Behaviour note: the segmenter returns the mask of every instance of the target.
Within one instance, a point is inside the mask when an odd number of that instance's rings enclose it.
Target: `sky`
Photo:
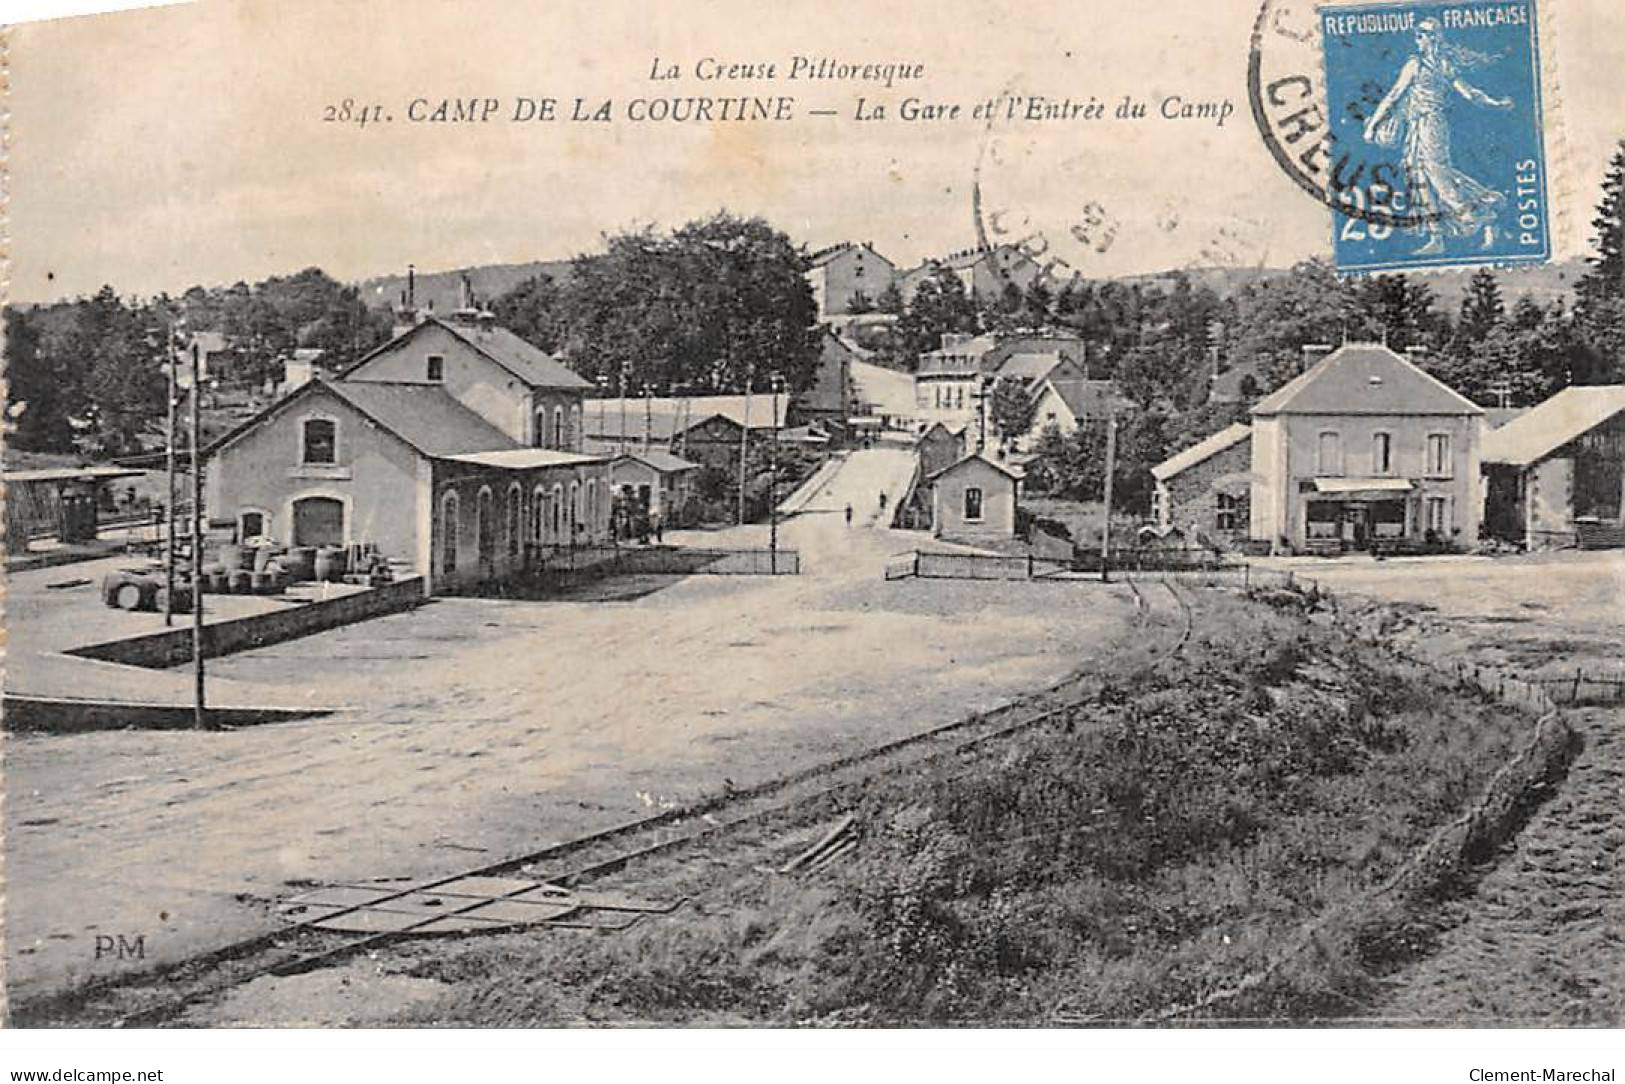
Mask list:
[[[901,266],[976,243],[973,185],[1003,222],[1061,247],[1080,222],[1092,232],[1067,258],[1091,277],[1211,264],[1216,250],[1238,263],[1278,266],[1331,249],[1328,211],[1289,182],[1265,151],[1248,112],[1245,63],[1257,0],[1169,0],[1139,7],[1106,0],[1000,5],[962,0],[758,3],[398,0],[386,6],[337,0],[208,0],[193,4],[20,24],[10,29],[10,298],[29,302],[92,292],[106,282],[127,296],[256,279],[315,265],[344,280],[404,270],[561,258],[599,247],[604,234],[648,224],[666,228],[721,209],[762,216],[808,246],[866,239]],[[1583,254],[1603,166],[1625,127],[1617,107],[1625,61],[1625,6],[1614,0],[1545,0],[1540,31],[1550,78],[1548,154],[1558,215],[1556,257]],[[793,119],[784,122],[632,123],[624,113],[634,98],[793,95]],[[990,126],[970,116],[976,104],[1002,92],[1114,105],[1127,94],[1148,104],[1151,116],[1139,122],[1060,120]],[[924,66],[923,78],[893,84],[784,79],[792,56]],[[517,97],[612,101],[613,122],[509,122]],[[500,112],[485,123],[409,123],[411,101],[495,97]],[[694,65],[701,60],[778,65],[774,80],[697,80]],[[1170,97],[1234,107],[1224,122],[1156,116]],[[362,127],[322,119],[345,100],[378,106],[394,120]],[[896,112],[906,96],[961,109],[957,118],[903,121]],[[859,96],[889,109],[882,120],[856,120]],[[678,64],[681,79],[651,80],[656,61]]]

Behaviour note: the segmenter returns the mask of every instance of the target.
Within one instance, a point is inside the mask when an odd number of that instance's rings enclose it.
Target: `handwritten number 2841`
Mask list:
[[[336,104],[329,104],[323,108],[323,121],[327,123],[353,123],[363,128],[370,123],[379,123],[384,120],[383,105],[357,105],[354,99],[347,98]]]

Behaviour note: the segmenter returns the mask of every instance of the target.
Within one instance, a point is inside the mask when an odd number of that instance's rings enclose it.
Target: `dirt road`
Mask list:
[[[7,950],[11,993],[23,997],[95,975],[184,956],[268,926],[267,902],[308,881],[449,873],[927,727],[1062,678],[1131,619],[1128,596],[1097,584],[885,583],[879,576],[887,554],[911,546],[917,536],[845,525],[841,516],[809,514],[784,526],[783,543],[805,551],[805,575],[778,579],[709,577],[653,583],[626,601],[504,602],[460,599],[216,661],[210,672],[259,685],[318,687],[324,699],[357,708],[346,716],[221,733],[129,732],[10,738],[7,753]],[[97,937],[143,936],[143,962],[96,956]],[[848,484],[870,486],[895,466],[881,449]],[[751,527],[711,541],[765,540],[765,528]]]

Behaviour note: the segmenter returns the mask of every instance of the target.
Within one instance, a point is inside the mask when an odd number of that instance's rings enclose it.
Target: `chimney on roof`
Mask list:
[[[1302,348],[1302,355],[1300,371],[1306,371],[1329,355],[1336,348],[1330,344],[1320,343],[1305,344]]]

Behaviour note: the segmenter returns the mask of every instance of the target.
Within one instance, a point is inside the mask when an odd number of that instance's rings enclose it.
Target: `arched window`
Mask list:
[[[551,447],[555,449],[564,449],[564,443],[564,412],[562,406],[554,407],[553,420],[553,430]]]
[[[478,562],[485,567],[493,562],[495,554],[495,528],[494,497],[490,487],[482,487],[477,495],[476,516],[476,534]]]
[[[579,482],[571,481],[569,489],[568,520],[568,537],[574,542],[578,533],[578,528],[581,522],[581,494]]]
[[[535,411],[533,433],[533,447],[545,447],[547,442],[547,409],[543,407]]]
[[[589,479],[586,484],[586,515],[585,522],[587,533],[592,534],[596,532],[598,521],[598,494],[595,480]]]
[[[441,515],[441,539],[442,571],[444,575],[456,572],[458,558],[459,500],[455,491],[447,491],[443,497]]]
[[[570,426],[568,435],[569,443],[568,447],[573,450],[579,450],[582,436],[581,415],[581,405],[572,405],[570,416]]]
[[[530,536],[533,543],[539,545],[544,541],[546,506],[546,496],[545,489],[541,486],[536,486],[533,492],[530,514]]]
[[[563,489],[561,484],[555,484],[553,489],[552,506],[552,521],[551,534],[552,540],[555,545],[565,538],[564,529],[564,506]]]
[[[506,536],[508,557],[517,557],[520,547],[523,518],[523,496],[521,487],[517,482],[509,486],[506,522]]]

